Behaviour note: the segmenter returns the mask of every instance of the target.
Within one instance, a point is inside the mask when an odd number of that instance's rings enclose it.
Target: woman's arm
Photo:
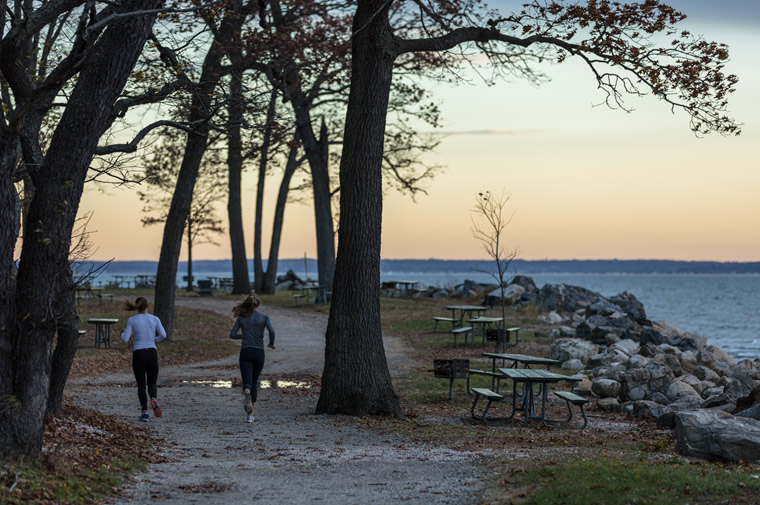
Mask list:
[[[240,317],[236,318],[235,322],[229,336],[232,339],[242,339],[242,334],[238,334],[238,330],[240,329]]]
[[[270,318],[267,315],[265,322],[266,328],[268,332],[269,338],[269,344],[268,346],[273,349],[275,348],[274,341],[275,343],[275,332]]]
[[[165,330],[159,318],[157,317],[156,316],[157,325],[156,329],[158,337],[154,340],[157,342],[161,341],[167,338],[167,335]]]
[[[121,337],[122,342],[127,343],[129,340],[133,333],[132,322],[132,317],[128,318],[125,330],[122,332]]]

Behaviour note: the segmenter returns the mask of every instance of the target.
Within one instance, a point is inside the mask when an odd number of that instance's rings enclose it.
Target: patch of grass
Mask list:
[[[88,332],[80,337],[77,353],[72,366],[71,376],[99,375],[131,369],[131,349],[120,340],[120,334],[126,324],[127,317],[134,314],[120,309],[120,305],[114,302],[101,304],[83,304],[79,307],[80,327]],[[228,338],[232,322],[232,318],[210,311],[189,308],[177,305],[175,311],[173,340],[158,343],[159,359],[161,365],[168,365],[199,362],[218,359],[234,354],[239,347],[239,342]],[[118,318],[119,322],[111,327],[111,348],[95,348],[94,337],[94,325],[87,323],[88,318]]]
[[[751,468],[740,465],[721,465],[702,462],[689,463],[675,457],[665,460],[646,457],[633,458],[629,456],[625,458],[602,457],[542,466],[516,474],[516,486],[532,487],[534,492],[524,503],[528,505],[621,505],[640,504],[644,505],[701,504],[755,504],[760,493],[760,480]]]

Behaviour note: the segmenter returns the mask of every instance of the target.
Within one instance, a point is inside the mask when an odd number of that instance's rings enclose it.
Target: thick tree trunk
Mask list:
[[[229,232],[232,252],[233,294],[250,294],[250,282],[247,262],[241,206],[241,176],[243,162],[241,132],[243,118],[242,73],[236,71],[231,74],[230,91],[228,138],[228,184],[229,188],[228,207]]]
[[[305,98],[302,93],[298,92],[293,94],[291,99],[296,117],[297,126],[309,164],[312,176],[317,245],[318,282],[329,290],[332,289],[335,270],[335,237],[332,218],[328,166],[328,150],[326,128],[323,129],[320,139],[315,138],[309,110]]]
[[[55,306],[60,307],[62,312],[58,318],[57,336],[55,347],[52,358],[52,366],[50,378],[50,384],[47,403],[47,415],[59,412],[61,408],[64,388],[78,347],[79,332],[79,319],[73,294],[70,289],[66,289],[59,293],[58,302]]]
[[[284,216],[290,182],[295,171],[298,166],[297,156],[299,135],[296,134],[290,150],[288,159],[278,193],[275,210],[269,258],[261,292],[268,294],[274,294],[276,289],[276,281],[278,262],[279,248],[284,220]]]
[[[340,173],[341,184],[339,242],[332,303],[326,335],[325,362],[317,413],[401,415],[399,400],[393,389],[384,351],[380,317],[379,291],[380,281],[380,247],[382,216],[382,190],[381,171],[386,113],[392,75],[393,56],[391,42],[387,21],[388,2],[378,0],[360,2],[354,21],[354,33],[352,55],[352,77]]]
[[[271,145],[271,130],[273,126],[277,96],[276,91],[272,91],[267,111],[266,123],[260,153],[259,173],[257,187],[254,227],[254,288],[257,293],[269,292],[264,290],[264,278],[262,246],[262,231],[263,213],[264,193],[269,150]]]
[[[140,53],[155,18],[153,14],[121,17],[111,23],[84,62],[75,87],[52,139],[44,161],[34,176],[36,195],[29,208],[29,222],[33,225],[23,244],[16,287],[16,309],[13,335],[3,335],[3,340],[10,337],[13,350],[2,358],[3,387],[0,406],[0,455],[15,458],[37,458],[40,454],[51,376],[51,348],[58,323],[58,312],[63,310],[64,334],[67,326],[69,308],[59,293],[74,290],[68,259],[72,231],[87,171],[98,140],[110,122],[111,111]],[[162,3],[157,0],[136,0],[127,4],[127,10],[150,10],[158,8]],[[12,359],[11,376],[7,383],[6,359]],[[1,283],[4,287],[9,283],[4,279]],[[0,344],[6,350],[7,342]]]

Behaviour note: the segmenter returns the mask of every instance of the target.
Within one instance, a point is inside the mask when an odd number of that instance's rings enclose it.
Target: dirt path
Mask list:
[[[230,505],[243,502],[301,504],[320,502],[334,504],[413,503],[479,503],[483,487],[483,471],[476,463],[480,455],[414,443],[400,436],[387,436],[359,427],[350,419],[339,416],[318,416],[313,414],[318,396],[318,376],[322,371],[326,317],[277,307],[261,307],[272,319],[277,335],[277,350],[268,350],[253,424],[246,423],[242,406],[236,356],[211,363],[162,368],[159,379],[159,398],[165,415],[148,422],[155,435],[169,442],[164,453],[171,461],[154,465],[134,478],[114,504],[142,504],[156,498],[168,504],[201,503]],[[68,401],[137,423],[139,409],[131,371],[114,376],[71,382],[67,389]],[[390,337],[385,341],[389,364],[393,373],[401,372],[406,364],[402,345]],[[230,301],[211,298],[179,299],[180,303],[230,314]]]

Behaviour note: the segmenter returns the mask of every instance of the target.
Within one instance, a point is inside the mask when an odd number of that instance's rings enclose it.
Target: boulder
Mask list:
[[[745,417],[753,419],[760,421],[760,404],[753,405],[754,406],[734,414],[739,417]]]
[[[561,361],[565,361],[575,359],[579,360],[586,364],[592,356],[598,353],[599,347],[585,340],[574,338],[561,338],[553,341],[551,345],[551,358]]]
[[[528,292],[534,292],[538,290],[537,286],[531,277],[523,275],[517,275],[511,280],[510,284],[518,285],[524,288]]]
[[[585,288],[562,284],[546,284],[538,291],[537,302],[540,307],[545,310],[560,310],[566,312],[573,312],[578,309],[589,305],[597,300],[601,295]]]
[[[619,411],[621,407],[619,401],[615,398],[602,398],[598,400],[597,405],[600,410],[610,412]]]
[[[736,363],[735,359],[717,347],[713,346],[707,346],[697,351],[697,359],[698,363],[711,369],[716,369],[718,363],[722,362],[732,366]]]
[[[629,316],[639,323],[647,323],[647,318],[643,304],[633,295],[627,292],[623,292],[609,299],[610,302],[618,306]]]
[[[642,345],[650,343],[654,344],[656,346],[661,344],[665,342],[665,337],[661,333],[654,329],[650,327],[646,327],[641,331],[640,335],[639,340]]]
[[[584,369],[584,363],[577,359],[569,359],[571,360],[564,361],[561,366],[562,369],[571,371],[576,372]]]
[[[590,304],[586,308],[586,316],[589,317],[593,315],[599,314],[605,316],[609,316],[613,314],[622,312],[622,308],[610,302],[603,298],[598,298],[596,301]]]
[[[692,386],[685,382],[680,380],[674,380],[668,387],[664,394],[672,403],[683,398],[689,398],[694,399],[695,403],[702,404],[702,398],[698,391],[695,390]]]
[[[760,462],[760,421],[748,418],[733,416],[716,410],[697,410],[677,413],[675,419],[676,450],[683,455],[704,458],[719,458],[732,461]]]
[[[662,405],[650,400],[639,400],[633,402],[633,415],[636,417],[656,417],[657,412],[662,409]]]
[[[619,382],[609,379],[603,378],[595,378],[592,382],[592,392],[603,398],[617,398],[621,385]]]
[[[679,357],[679,358],[683,372],[687,374],[691,374],[698,365],[697,355],[692,351],[683,351]]]

